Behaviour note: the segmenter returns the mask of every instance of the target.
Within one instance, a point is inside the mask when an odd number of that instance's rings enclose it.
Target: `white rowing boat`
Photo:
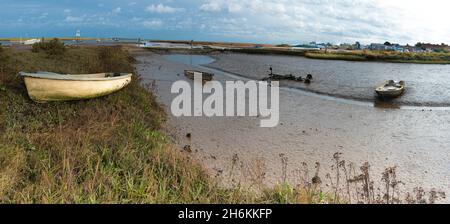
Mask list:
[[[49,101],[63,101],[87,99],[98,97],[110,94],[123,88],[131,82],[132,74],[126,73],[109,73],[87,74],[74,75],[68,74],[61,74],[49,72],[42,72],[32,73],[20,72],[20,74],[24,79],[29,97],[34,101],[42,103]]]

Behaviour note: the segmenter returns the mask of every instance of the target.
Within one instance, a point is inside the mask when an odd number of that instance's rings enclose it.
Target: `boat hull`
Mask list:
[[[378,95],[379,97],[384,98],[395,98],[400,96],[404,93],[405,89],[405,83],[404,81],[396,82],[392,80],[388,80],[390,81],[387,81],[382,85],[375,89],[375,91]]]
[[[202,75],[202,80],[203,82],[207,81],[211,81],[213,78],[214,74],[210,73],[203,72],[199,71],[191,70],[185,70],[184,72],[185,76],[189,78],[190,79],[194,79],[195,73],[198,73]]]
[[[88,99],[94,98],[107,95],[117,91],[128,85],[131,81],[131,75],[119,79],[107,80],[89,80],[91,81],[77,80],[49,79],[32,77],[24,77],[25,84],[30,98],[34,101],[41,103],[51,101],[64,101]]]
[[[394,98],[398,97],[402,95],[404,91],[404,89],[400,89],[402,90],[388,91],[390,92],[380,91],[376,91],[376,92],[379,97],[386,98]]]

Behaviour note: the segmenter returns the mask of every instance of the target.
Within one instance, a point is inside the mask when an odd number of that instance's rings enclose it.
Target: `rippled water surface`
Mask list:
[[[402,80],[406,81],[407,89],[404,95],[392,102],[403,105],[450,106],[450,65],[435,65],[388,63],[368,62],[354,62],[310,59],[302,57],[283,56],[261,55],[231,54],[222,54],[215,56],[218,60],[207,66],[219,69],[257,79],[267,76],[270,66],[272,66],[275,73],[286,74],[291,74],[304,77],[310,72],[314,78],[313,84],[307,86],[303,84],[290,81],[282,82],[283,85],[334,96],[345,98],[355,99],[374,102],[375,98],[374,88],[378,85],[389,79]]]
[[[424,106],[430,106],[437,110],[450,110],[450,65],[395,64],[391,63],[356,62],[316,60],[299,57],[272,56],[232,54],[215,55],[215,59],[205,55],[185,55],[176,54],[163,56],[168,60],[192,66],[198,66],[202,65],[253,79],[261,79],[269,73],[269,66],[273,67],[275,73],[290,74],[303,77],[309,73],[314,74],[314,82],[308,86],[302,83],[287,81],[281,82],[285,86],[303,90],[307,94],[319,93],[317,96],[339,101],[356,104],[362,104],[376,107],[398,109],[420,109]],[[407,84],[407,92],[401,97],[388,102],[379,100],[374,93],[374,87],[388,79],[406,80]]]
[[[169,60],[172,61],[193,66],[203,65],[208,64],[214,62],[214,59],[208,56],[204,55],[186,55],[176,54],[173,54],[169,55],[165,55],[164,57]]]

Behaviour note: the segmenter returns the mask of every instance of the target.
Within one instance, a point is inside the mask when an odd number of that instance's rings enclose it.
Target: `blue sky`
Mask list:
[[[139,37],[153,39],[230,41],[269,43],[302,43],[314,41],[338,43],[360,41],[364,43],[388,41],[402,43],[430,42],[439,43],[450,43],[450,15],[448,11],[450,4],[447,0],[282,0],[161,0],[107,0],[79,0],[75,1],[63,0],[0,0],[1,11],[0,18],[0,37],[61,37],[74,36],[77,29],[81,30],[82,36],[93,37]]]

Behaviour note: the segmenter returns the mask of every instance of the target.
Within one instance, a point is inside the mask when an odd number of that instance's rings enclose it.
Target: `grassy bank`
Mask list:
[[[23,52],[17,53],[3,50],[1,63],[0,124],[0,202],[7,203],[167,203],[208,202],[214,199],[208,177],[199,165],[170,148],[159,128],[165,116],[162,110],[145,88],[140,86],[136,77],[128,87],[118,93],[92,100],[60,103],[37,104],[29,100],[22,79],[16,76],[17,72],[23,70],[31,72],[41,70],[69,73],[88,73],[112,71],[133,72],[132,59],[118,47],[106,48],[75,48],[69,49],[59,56],[52,56],[44,52]]]
[[[350,51],[348,52],[307,52],[305,55],[306,57],[316,59],[336,60],[357,61],[373,61],[382,62],[405,63],[435,64],[450,64],[450,53],[406,53],[386,51]]]
[[[294,50],[279,48],[233,48],[221,50],[213,49],[189,49],[159,48],[157,49],[148,49],[151,51],[161,54],[177,53],[188,54],[209,54],[229,52],[249,54],[270,55],[300,56],[314,59],[331,60],[358,61],[388,62],[395,63],[405,63],[428,64],[450,64],[450,53],[405,53],[386,51],[350,51],[342,52],[332,51],[328,52],[301,50]]]
[[[305,56],[305,51],[278,49],[258,48],[237,48],[233,49],[233,48],[221,50],[222,49],[200,49],[196,48],[192,49],[180,48],[147,48],[147,50],[160,54],[175,54],[179,53],[184,54],[211,54],[229,52],[249,54],[272,55],[282,55],[301,56]]]
[[[252,54],[272,55],[281,55],[300,56],[305,56],[306,51],[296,50],[280,49],[260,48],[244,48],[242,49],[227,49],[227,51],[239,53]]]
[[[318,176],[320,164],[316,164],[316,169],[309,172],[306,165],[299,168],[303,182],[293,185],[281,184],[269,189],[262,184],[266,171],[259,164],[247,166],[246,177],[260,190],[256,191],[238,184],[226,189],[220,187],[210,174],[186,153],[174,148],[167,139],[161,128],[166,116],[151,92],[140,84],[136,75],[128,87],[112,95],[90,100],[41,104],[34,103],[29,99],[22,79],[16,75],[20,71],[34,72],[39,70],[67,73],[134,72],[134,60],[122,47],[78,47],[59,49],[61,45],[49,46],[36,45],[33,51],[15,52],[11,49],[0,49],[0,203],[340,203],[344,202],[379,203],[400,203],[394,169],[388,169],[383,173],[385,193],[374,190],[374,181],[369,178],[369,166],[365,163],[360,169],[339,159],[339,154],[335,154],[337,173],[330,175],[331,190],[326,191],[321,187],[327,180]],[[434,202],[440,194],[419,189],[407,202],[411,203]],[[281,167],[283,174],[280,183],[286,183],[287,165],[288,158],[280,154]],[[234,167],[246,167],[236,159],[232,161]]]
[[[194,161],[187,155],[173,148],[160,128],[165,118],[165,114],[151,93],[139,83],[139,79],[135,76],[131,84],[123,90],[108,96],[90,100],[41,104],[34,103],[28,97],[22,79],[16,75],[20,71],[34,72],[39,70],[68,73],[125,72],[134,72],[133,59],[121,47],[110,47],[82,48],[78,47],[61,50],[42,50],[36,49],[32,52],[14,52],[10,49],[0,49],[0,203],[274,203],[301,202],[295,193],[295,187],[284,186],[257,194],[250,190],[237,186],[232,189],[222,189],[205,171],[201,165]],[[313,202],[315,195],[310,197],[302,196],[302,202]]]

